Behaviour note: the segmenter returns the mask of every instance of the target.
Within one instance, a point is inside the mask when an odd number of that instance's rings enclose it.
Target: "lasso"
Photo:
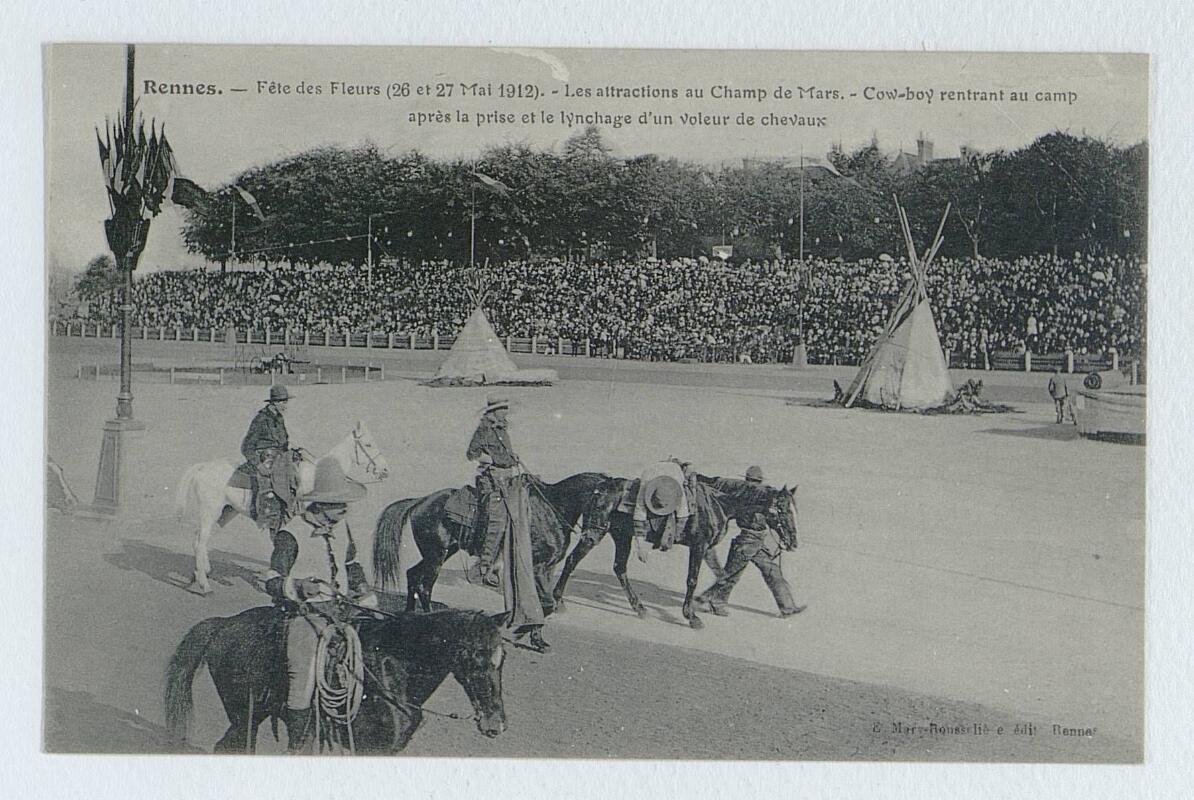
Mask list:
[[[320,717],[347,729],[349,751],[355,754],[355,743],[351,724],[358,713],[363,696],[364,680],[364,667],[361,642],[355,629],[350,625],[333,625],[325,626],[319,637],[316,648],[315,665],[316,674],[315,703],[317,717],[315,730],[320,731]],[[329,669],[331,646],[337,635],[342,635],[345,643],[344,655]]]

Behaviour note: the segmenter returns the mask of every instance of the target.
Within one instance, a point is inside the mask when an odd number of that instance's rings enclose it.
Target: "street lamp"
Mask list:
[[[126,49],[126,81],[123,119],[110,125],[105,123],[104,138],[96,137],[111,214],[104,224],[105,234],[123,279],[121,304],[120,389],[117,397],[115,418],[105,421],[93,510],[103,514],[114,514],[121,502],[122,467],[128,462],[126,433],[146,428],[133,414],[131,339],[133,274],[146,243],[151,219],[159,213],[175,168],[173,155],[163,130],[160,135],[151,121],[148,138],[143,127],[134,131],[134,94],[135,46],[129,43]]]

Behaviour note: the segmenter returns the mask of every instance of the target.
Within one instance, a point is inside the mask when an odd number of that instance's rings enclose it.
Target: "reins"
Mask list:
[[[362,657],[358,665],[362,669],[364,674],[372,679],[376,686],[375,693],[389,704],[397,708],[462,721],[476,721],[480,719],[480,714],[475,712],[470,718],[454,712],[441,712],[415,704],[405,702],[397,699],[385,688],[384,684],[370,668]],[[401,620],[398,615],[356,603],[331,587],[340,603],[368,614],[382,617],[393,620]],[[334,617],[321,610],[311,607],[312,612],[321,615],[330,622],[335,623]]]

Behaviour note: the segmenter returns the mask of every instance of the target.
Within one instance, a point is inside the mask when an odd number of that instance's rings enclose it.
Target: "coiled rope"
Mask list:
[[[347,729],[348,747],[350,752],[355,753],[355,745],[352,723],[360,709],[364,688],[364,664],[360,639],[355,629],[350,625],[329,624],[320,632],[315,657],[317,728],[319,732],[322,718]],[[343,654],[333,662],[332,651],[337,640],[343,640]]]

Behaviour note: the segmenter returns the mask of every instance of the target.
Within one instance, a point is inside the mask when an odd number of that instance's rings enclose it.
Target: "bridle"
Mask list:
[[[368,462],[363,467],[366,474],[375,476],[377,480],[361,482],[367,484],[379,483],[382,481],[376,458],[370,453],[369,449],[362,440],[360,431],[355,428],[352,432],[353,446],[353,466],[362,468],[362,461]]]

